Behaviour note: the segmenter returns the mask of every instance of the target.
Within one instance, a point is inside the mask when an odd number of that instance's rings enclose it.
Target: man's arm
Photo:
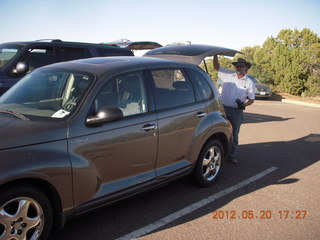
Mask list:
[[[219,71],[220,65],[218,58],[218,55],[214,55],[213,62],[213,66],[215,70]]]
[[[246,106],[249,106],[253,104],[254,103],[255,95],[255,85],[251,80],[249,81],[250,85],[249,83],[248,94],[248,98],[245,103]]]
[[[254,99],[247,99],[247,101],[245,103],[246,106],[249,106],[253,104],[254,103]]]

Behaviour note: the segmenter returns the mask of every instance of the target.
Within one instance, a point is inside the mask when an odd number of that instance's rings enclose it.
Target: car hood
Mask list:
[[[7,117],[0,114],[0,129],[1,127],[0,136],[0,149],[6,149],[19,147],[23,146],[55,141],[67,138],[67,123],[63,121],[51,122],[45,122],[22,120],[11,117]]]
[[[144,54],[145,57],[154,57],[166,59],[170,60],[186,62],[198,65],[207,57],[215,55],[223,55],[233,57],[238,53],[242,53],[238,51],[231,49],[216,46],[206,45],[192,44],[188,44],[190,45],[185,45],[169,46],[157,48],[150,51]]]

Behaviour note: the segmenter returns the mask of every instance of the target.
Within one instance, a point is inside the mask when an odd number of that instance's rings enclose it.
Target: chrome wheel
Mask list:
[[[0,201],[0,240],[35,240],[45,238],[50,232],[52,225],[52,218],[53,218],[51,205],[49,200],[42,192],[32,187],[22,186],[14,188],[8,188],[1,192]]]
[[[2,230],[0,233],[0,239],[36,239],[40,236],[43,229],[43,222],[44,218],[43,211],[41,207],[37,202],[32,199],[28,198],[17,198],[8,202],[1,206],[0,213],[0,223],[2,226]]]
[[[193,172],[193,178],[196,184],[202,187],[207,187],[213,184],[216,180],[220,174],[222,167],[224,156],[224,151],[223,146],[218,139],[211,139],[204,145],[199,155],[197,163]]]
[[[205,154],[204,158],[203,159],[203,175],[206,180],[209,181],[213,180],[217,175],[219,172],[221,164],[221,153],[219,148],[215,146],[212,146]]]

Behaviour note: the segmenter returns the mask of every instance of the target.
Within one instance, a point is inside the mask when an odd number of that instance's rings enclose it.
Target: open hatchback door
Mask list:
[[[171,60],[186,62],[199,65],[203,60],[207,71],[205,60],[206,57],[211,57],[214,55],[222,55],[226,56],[233,57],[238,53],[242,53],[238,51],[231,49],[215,46],[207,45],[191,44],[186,45],[182,45],[170,46],[162,47],[151,50],[144,54],[145,57],[154,57]]]
[[[162,45],[156,42],[146,41],[131,41],[124,39],[125,40],[111,42],[107,43],[103,43],[105,44],[113,46],[117,46],[123,48],[128,48],[131,50],[148,50],[157,48],[162,47]]]

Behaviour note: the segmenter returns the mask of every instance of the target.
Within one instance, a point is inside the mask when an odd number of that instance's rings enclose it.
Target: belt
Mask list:
[[[238,107],[232,107],[224,105],[223,104],[224,108],[234,109],[238,109]]]
[[[238,107],[233,107],[225,106],[224,104],[224,108],[230,110],[235,111],[239,111],[243,112],[243,109],[239,109]]]

